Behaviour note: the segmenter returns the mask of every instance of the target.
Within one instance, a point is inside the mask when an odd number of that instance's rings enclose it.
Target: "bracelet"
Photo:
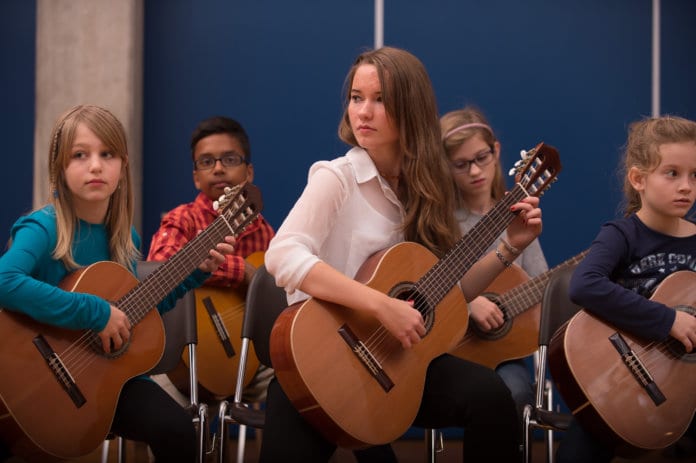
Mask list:
[[[496,249],[495,252],[495,254],[498,259],[506,268],[511,266],[511,262],[506,259],[500,251]]]
[[[517,248],[513,246],[507,241],[503,238],[500,239],[500,240],[508,252],[509,252],[516,257],[520,255],[521,251]]]

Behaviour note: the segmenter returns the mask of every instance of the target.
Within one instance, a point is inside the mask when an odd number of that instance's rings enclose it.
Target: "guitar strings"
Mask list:
[[[522,283],[499,295],[499,305],[507,309],[508,314],[512,320],[519,315],[528,311],[541,304],[545,287],[553,274],[565,268],[576,265],[585,257],[589,250],[587,249],[549,270],[527,281]],[[480,337],[473,330],[469,330],[458,344],[456,348],[461,348],[471,340]]]
[[[425,320],[433,316],[437,306],[441,301],[457,284],[461,278],[457,275],[465,274],[476,261],[485,251],[488,246],[483,246],[492,243],[515,217],[510,212],[510,207],[521,199],[526,193],[523,188],[517,188],[518,184],[513,190],[500,201],[492,211],[481,219],[448,253],[426,272],[416,284],[412,292],[413,307],[420,311]],[[367,339],[364,343],[378,361],[384,363],[392,354],[400,352],[393,347],[400,346],[400,342],[391,336],[384,326],[380,325]],[[454,315],[445,313],[444,319],[439,322],[446,324],[448,318]],[[432,294],[431,299],[426,295]],[[467,248],[472,248],[469,253]]]
[[[415,290],[411,292],[414,307],[419,310],[426,320],[433,315],[439,303],[457,284],[462,277],[452,279],[452,275],[465,274],[485,250],[482,243],[492,243],[514,218],[509,212],[512,205],[535,190],[538,193],[548,185],[553,177],[548,171],[537,173],[536,169],[544,164],[539,158],[535,158],[525,166],[526,171],[520,175],[515,187],[495,206],[493,211],[482,218],[472,230],[468,233],[416,283]],[[363,343],[368,350],[378,362],[382,363],[392,355],[402,352],[393,347],[400,347],[400,342],[392,336],[381,323],[367,338]],[[468,255],[458,249],[466,238],[469,245],[474,247],[475,252]],[[488,241],[485,233],[488,222],[488,228],[497,231]],[[439,322],[444,325],[451,314],[446,313],[445,318]],[[426,294],[427,290],[434,290],[435,294],[429,298]],[[445,271],[449,271],[449,278],[440,278],[448,276]]]
[[[642,346],[628,339],[625,340],[631,350],[639,360],[646,373],[650,375],[653,381],[657,381],[655,377],[665,377],[665,373],[669,373],[670,365],[663,361],[665,357],[680,358],[674,352],[683,348],[681,342],[671,337],[663,341],[651,341]],[[614,363],[612,370],[623,370],[628,369],[629,375],[621,375],[619,380],[614,383],[614,387],[629,386],[634,385],[642,388],[643,386],[633,374],[632,370],[623,361]],[[638,360],[633,360],[630,364],[634,366],[638,364]],[[608,374],[612,374],[609,370]],[[648,379],[647,376],[643,379]]]
[[[222,321],[235,321],[243,318],[245,307],[245,303],[240,303],[224,308],[222,313],[218,311],[218,315]]]

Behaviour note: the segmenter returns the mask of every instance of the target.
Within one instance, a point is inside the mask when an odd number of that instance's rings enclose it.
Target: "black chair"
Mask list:
[[[526,405],[523,412],[524,454],[525,462],[530,463],[532,459],[532,439],[531,434],[534,428],[545,430],[544,438],[547,455],[547,462],[552,463],[554,459],[553,431],[567,431],[572,419],[572,414],[553,411],[552,385],[546,377],[548,349],[549,344],[555,332],[567,321],[582,308],[570,301],[568,294],[568,287],[575,265],[557,270],[549,279],[542,298],[540,320],[538,350],[538,359],[535,373],[536,397],[534,406]]]
[[[209,429],[207,404],[199,403],[198,392],[196,347],[198,340],[194,292],[190,291],[177,301],[174,308],[162,315],[162,319],[165,332],[165,345],[163,354],[158,364],[146,374],[155,375],[171,372],[180,364],[184,349],[188,346],[189,362],[189,403],[187,408],[191,415],[197,429],[198,445],[197,463],[203,463],[206,453],[212,453],[208,447],[209,437]],[[109,440],[116,439],[118,447],[117,454],[117,462],[125,463],[125,448],[124,439],[119,436],[110,435],[104,443],[102,449],[102,463],[108,462]],[[137,265],[137,276],[141,281],[160,266],[162,262],[146,261],[139,261]]]
[[[265,411],[254,407],[250,404],[242,402],[242,394],[244,386],[244,376],[251,342],[257,357],[261,365],[271,367],[270,350],[269,342],[271,330],[278,316],[287,306],[286,294],[283,288],[276,286],[274,279],[266,269],[264,264],[257,268],[247,290],[246,305],[242,327],[241,336],[242,340],[235,393],[233,402],[222,401],[219,406],[219,414],[217,438],[218,457],[220,463],[225,463],[225,449],[227,441],[227,424],[237,423],[240,427],[240,435],[237,456],[239,462],[243,461],[245,442],[244,435],[247,426],[258,429],[263,429],[265,421]]]

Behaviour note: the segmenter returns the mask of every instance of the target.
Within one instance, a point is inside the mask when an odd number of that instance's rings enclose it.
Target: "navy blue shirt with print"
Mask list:
[[[661,341],[667,337],[675,319],[675,311],[661,303],[649,299],[655,290],[666,277],[677,271],[696,271],[696,235],[685,237],[674,237],[652,230],[634,214],[628,217],[608,222],[602,226],[587,255],[575,270],[570,285],[570,298],[577,304],[624,331],[651,340]]]

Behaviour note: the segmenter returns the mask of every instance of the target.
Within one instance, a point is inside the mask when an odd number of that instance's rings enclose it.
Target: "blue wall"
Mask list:
[[[621,193],[615,170],[629,122],[651,113],[651,0],[581,1],[549,2],[544,0],[471,2],[444,0],[428,5],[416,0],[402,0],[385,4],[385,44],[407,48],[420,57],[430,72],[442,113],[472,103],[484,109],[501,140],[505,166],[514,163],[520,149],[529,148],[542,140],[559,148],[564,168],[557,183],[543,197],[545,224],[541,241],[551,266],[561,262],[588,246],[602,222],[617,216]],[[334,157],[346,151],[335,132],[341,112],[340,92],[346,72],[356,55],[373,44],[373,1],[363,0],[338,9],[334,2],[304,1],[227,2],[222,0],[191,1],[149,0],[146,4],[145,97],[145,153],[143,238],[146,246],[157,227],[159,214],[194,197],[188,139],[198,119],[220,113],[239,119],[250,133],[257,182],[264,194],[264,215],[277,228],[301,191],[311,162]],[[696,100],[692,83],[696,74],[691,56],[696,33],[690,26],[696,18],[696,4],[687,0],[663,0],[663,111],[695,118]]]
[[[314,160],[333,157],[345,151],[336,134],[341,108],[340,90],[347,67],[362,48],[372,41],[372,3],[365,1],[339,12],[331,2],[235,2],[204,0],[195,2],[154,0],[146,2],[145,69],[145,116],[144,147],[145,159],[143,236],[146,244],[157,227],[159,214],[182,202],[191,201],[195,194],[191,178],[190,135],[198,121],[218,113],[238,119],[250,133],[255,180],[264,194],[264,214],[277,228],[305,184],[307,168]]]
[[[19,216],[32,208],[33,179],[34,125],[35,49],[36,5],[34,0],[2,0],[0,7],[0,60],[3,64],[0,74],[0,137],[3,153],[1,157],[0,180],[0,250],[4,251],[9,235],[10,227]]]

